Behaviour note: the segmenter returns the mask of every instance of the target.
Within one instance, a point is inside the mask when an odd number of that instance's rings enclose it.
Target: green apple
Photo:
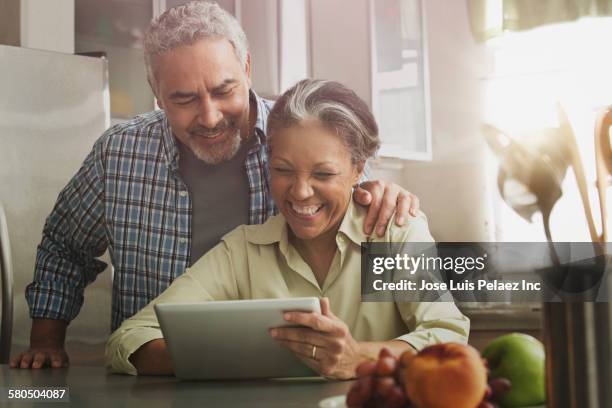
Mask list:
[[[491,378],[504,377],[510,380],[512,384],[510,391],[500,400],[502,407],[522,407],[541,404],[545,402],[545,353],[543,343],[531,336],[519,332],[498,337],[489,343],[485,348],[482,354],[487,359]]]

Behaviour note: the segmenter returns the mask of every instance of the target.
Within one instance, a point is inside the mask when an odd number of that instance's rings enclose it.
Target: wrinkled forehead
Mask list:
[[[331,151],[337,154],[346,152],[350,154],[350,149],[347,145],[344,138],[331,126],[314,117],[309,117],[302,119],[295,119],[291,122],[285,122],[284,126],[276,127],[269,129],[268,138],[268,148],[271,153],[277,145],[284,150],[290,149],[296,151],[295,147],[300,147],[304,145],[314,146],[318,150],[318,154],[322,156]]]
[[[201,58],[203,57],[211,62],[224,63],[231,62],[239,66],[242,66],[239,55],[230,40],[222,36],[209,36],[197,39],[192,41],[178,45],[152,55],[151,58],[157,62],[167,58],[174,59],[178,57],[192,56],[194,58]]]
[[[241,63],[231,42],[223,37],[217,37],[197,40],[187,45],[182,45],[170,50],[162,52],[151,57],[151,65],[156,81],[177,82],[184,80],[198,79],[208,82],[217,83],[232,78],[238,79],[247,73],[247,66]]]
[[[268,150],[271,158],[278,155],[285,156],[296,151],[301,151],[301,147],[306,146],[310,147],[305,151],[313,153],[318,159],[329,162],[342,163],[348,161],[351,165],[359,167],[368,159],[359,155],[359,147],[355,144],[358,139],[346,129],[334,122],[310,116],[300,119],[293,117],[289,120],[277,121],[277,126],[268,127]],[[299,157],[299,154],[293,154],[294,157]]]
[[[328,138],[332,138],[344,144],[345,140],[340,130],[333,123],[329,123],[314,116],[308,115],[301,117],[292,116],[288,116],[275,121],[274,126],[269,127],[267,136],[269,146],[273,144],[275,139],[282,138],[296,133],[300,133],[303,142],[308,142],[309,136],[314,134]]]

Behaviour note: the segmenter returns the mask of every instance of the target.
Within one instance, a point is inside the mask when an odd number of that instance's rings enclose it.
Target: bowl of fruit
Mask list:
[[[544,352],[542,344],[532,337],[517,333],[500,337],[489,344],[484,350],[483,355],[469,345],[454,343],[433,344],[417,353],[407,352],[397,358],[386,349],[381,350],[378,359],[364,362],[356,369],[357,379],[345,397],[341,396],[321,401],[320,408],[334,408],[338,407],[359,408],[483,408],[542,406],[544,402]]]

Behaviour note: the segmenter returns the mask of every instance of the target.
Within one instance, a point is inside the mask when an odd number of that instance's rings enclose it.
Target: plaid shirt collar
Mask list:
[[[162,133],[162,142],[168,167],[174,174],[178,174],[179,168],[179,151],[176,140],[166,115],[164,115],[161,131]],[[255,101],[255,106],[257,110],[257,114],[254,129],[255,141],[251,147],[249,154],[259,150],[261,145],[265,145],[267,141],[265,132],[267,124],[267,114],[265,114],[264,100],[260,97],[251,89],[249,92],[250,101]]]

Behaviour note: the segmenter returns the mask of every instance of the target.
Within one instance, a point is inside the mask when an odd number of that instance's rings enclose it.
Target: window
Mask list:
[[[612,18],[586,18],[575,22],[550,25],[524,32],[504,34],[487,42],[491,65],[490,74],[484,81],[486,104],[485,120],[501,129],[518,138],[532,130],[550,127],[557,127],[556,106],[557,101],[561,104],[568,116],[578,144],[590,189],[589,193],[596,222],[599,226],[596,191],[593,183],[595,179],[594,154],[594,129],[596,112],[612,103],[612,55],[609,51],[609,40],[612,36]],[[563,184],[563,195],[555,207],[551,216],[551,229],[554,241],[586,241],[590,239],[574,175],[568,171]],[[501,241],[524,241],[526,237],[534,241],[544,241],[545,237],[539,219],[528,225],[505,204],[498,202],[494,207],[497,228],[496,238]],[[490,175],[496,175],[497,163],[492,157],[488,165]]]
[[[373,110],[379,124],[382,143],[379,155],[405,159],[432,160],[429,115],[429,103],[426,48],[423,23],[423,3],[419,0],[375,0],[370,3],[371,22],[372,70],[372,100]]]

